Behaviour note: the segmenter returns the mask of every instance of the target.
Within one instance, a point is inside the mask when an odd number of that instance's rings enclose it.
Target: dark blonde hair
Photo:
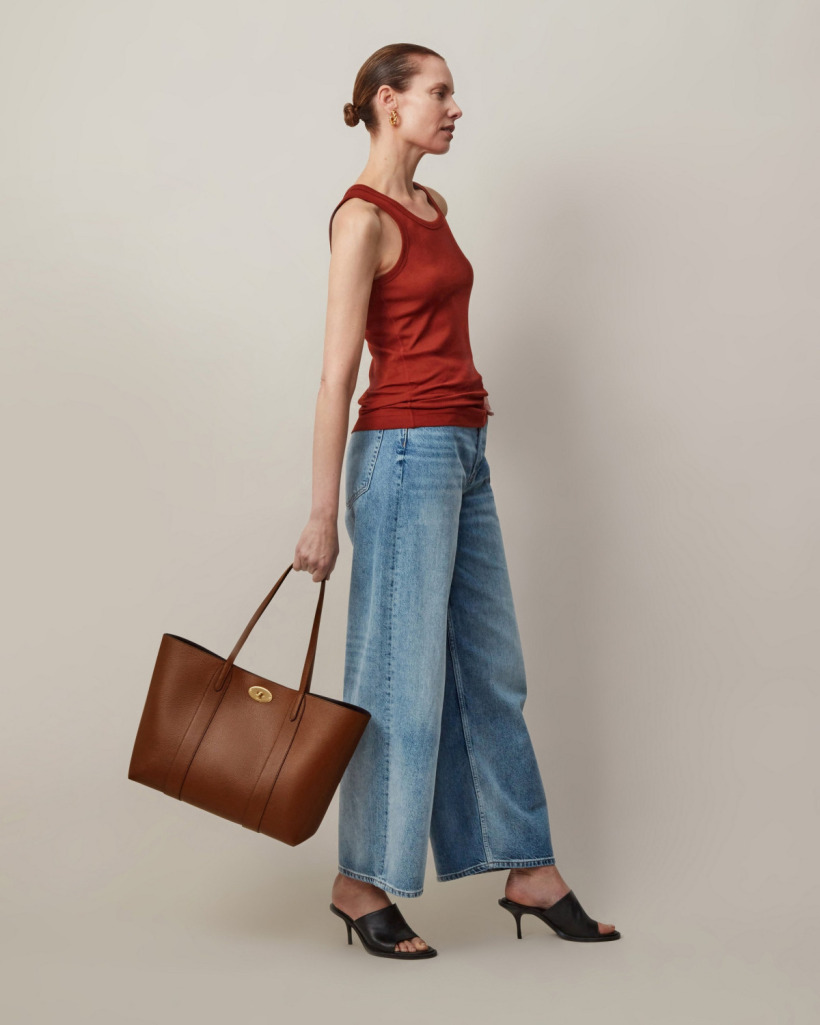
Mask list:
[[[353,128],[362,120],[369,133],[378,134],[378,120],[371,101],[381,85],[387,85],[400,93],[410,89],[412,78],[420,72],[419,56],[442,56],[428,47],[414,44],[401,43],[387,45],[374,52],[364,63],[357,74],[353,91],[353,102],[344,104],[343,112],[345,123]]]

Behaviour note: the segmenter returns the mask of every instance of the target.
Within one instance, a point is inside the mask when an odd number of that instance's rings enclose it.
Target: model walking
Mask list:
[[[293,566],[328,580],[339,553],[338,518],[342,463],[346,452],[345,525],[353,545],[343,699],[365,707],[373,715],[340,784],[339,860],[330,909],[345,921],[349,943],[354,929],[368,952],[414,960],[437,954],[408,924],[390,895],[410,898],[421,895],[429,840],[440,882],[504,868],[509,872],[501,905],[514,915],[519,938],[522,914],[536,915],[565,939],[596,941],[620,938],[613,925],[599,925],[587,915],[555,866],[545,793],[522,710],[526,695],[525,670],[504,550],[485,451],[490,403],[470,348],[467,313],[474,272],[448,227],[444,197],[412,180],[422,155],[448,153],[460,111],[450,72],[442,56],[423,46],[396,44],[379,49],[363,64],[343,115],[351,127],[363,120],[370,137],[369,163],[330,216],[331,255],[324,360],[315,417],[312,512],[297,544]],[[349,415],[365,337],[372,357],[369,382],[348,440]]]

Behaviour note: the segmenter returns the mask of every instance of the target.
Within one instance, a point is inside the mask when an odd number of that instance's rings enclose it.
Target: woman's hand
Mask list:
[[[293,568],[298,571],[306,571],[312,574],[313,581],[318,582],[329,579],[339,553],[338,527],[336,519],[312,515],[301,534],[296,546],[293,562]]]
[[[489,415],[495,415],[490,407],[489,399],[487,395],[484,398],[484,407],[488,414]]]

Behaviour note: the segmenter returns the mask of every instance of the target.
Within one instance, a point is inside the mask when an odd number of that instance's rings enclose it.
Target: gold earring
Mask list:
[[[398,121],[397,110],[398,109],[394,108],[390,115],[390,124],[394,126],[398,126]]]

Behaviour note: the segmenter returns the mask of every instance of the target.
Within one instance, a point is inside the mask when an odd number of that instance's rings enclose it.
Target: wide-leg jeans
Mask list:
[[[501,531],[485,451],[488,425],[482,427],[436,426],[352,431],[348,440],[345,476],[345,524],[353,545],[345,657],[344,698],[373,714],[339,785],[339,872],[406,898],[422,894],[429,839],[439,882],[497,869],[555,864],[545,793],[523,711],[528,686]]]

